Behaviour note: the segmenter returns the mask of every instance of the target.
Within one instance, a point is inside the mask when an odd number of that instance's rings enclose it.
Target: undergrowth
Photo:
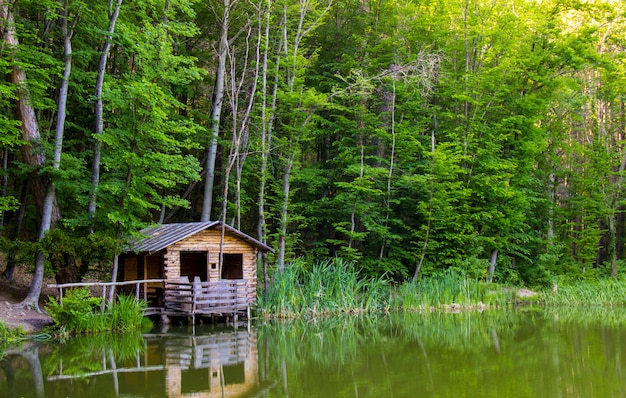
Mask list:
[[[73,334],[89,333],[107,331],[126,331],[135,330],[150,326],[150,320],[144,317],[144,311],[147,305],[144,301],[138,301],[133,297],[121,295],[112,303],[103,305],[102,298],[92,296],[86,288],[69,290],[61,303],[52,297],[45,308],[54,322],[53,329],[64,333]]]

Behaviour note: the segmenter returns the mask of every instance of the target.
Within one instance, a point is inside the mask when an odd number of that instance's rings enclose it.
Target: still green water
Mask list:
[[[236,330],[205,327],[172,327],[147,334],[101,335],[76,338],[67,341],[7,349],[0,361],[0,397],[388,397],[626,397],[626,309],[604,310],[598,312],[555,310],[493,311],[452,314],[416,314],[381,317],[351,317],[309,321],[273,322]]]

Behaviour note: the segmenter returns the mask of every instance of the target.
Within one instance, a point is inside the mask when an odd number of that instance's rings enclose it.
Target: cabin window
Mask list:
[[[243,254],[226,254],[226,252],[223,256],[222,279],[243,279]]]
[[[184,252],[180,252],[180,275],[189,277],[189,281],[193,281],[197,275],[201,281],[207,281],[207,252]]]

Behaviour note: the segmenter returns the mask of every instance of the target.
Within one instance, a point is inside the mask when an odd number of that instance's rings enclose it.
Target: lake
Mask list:
[[[381,397],[626,397],[626,309],[597,310],[539,309],[453,313],[409,314],[369,317],[358,316],[311,320],[296,320],[253,324],[249,327],[177,326],[154,330],[147,334],[99,335],[74,338],[61,342],[28,345],[8,349],[0,362],[0,397]]]

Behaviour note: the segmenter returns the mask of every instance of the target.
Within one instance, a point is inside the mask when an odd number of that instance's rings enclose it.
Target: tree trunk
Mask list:
[[[215,167],[220,126],[221,112],[223,103],[226,65],[226,61],[228,50],[228,41],[230,6],[230,0],[224,0],[224,7],[220,37],[218,52],[215,85],[214,89],[210,122],[211,122],[211,132],[205,167],[205,182],[201,220],[203,222],[209,221],[211,216],[212,200],[215,176]]]
[[[15,108],[16,118],[22,122],[22,138],[25,143],[21,148],[24,161],[29,165],[39,169],[45,165],[45,157],[39,150],[41,146],[40,140],[41,138],[38,124],[34,110],[30,103],[30,98],[27,87],[27,80],[25,72],[16,61],[11,74],[11,81],[17,88],[17,102]],[[39,240],[43,239],[46,233],[60,217],[59,211],[54,192],[54,186],[38,176],[35,171],[31,175],[31,185],[34,197],[41,216]],[[34,272],[28,295],[20,304],[39,310],[38,302],[43,280],[44,265],[45,257],[44,252],[40,249],[36,255]],[[5,20],[4,39],[12,51],[19,44],[16,36],[13,16],[9,5],[5,0],[0,0],[0,19]],[[55,142],[55,151],[57,146]]]
[[[5,198],[7,194],[8,180],[8,163],[9,151],[6,147],[2,155],[2,175],[0,189],[0,197]],[[4,224],[5,220],[6,210],[0,210],[0,235],[1,237]]]
[[[496,263],[497,263],[498,252],[497,248],[492,251],[490,262],[488,279],[488,283],[492,283],[495,272]]]
[[[275,73],[270,107],[268,111],[267,96],[267,81],[270,35],[271,0],[268,0],[266,13],[264,54],[262,60],[262,70],[261,74],[262,78],[261,115],[262,122],[261,129],[261,163],[259,175],[260,183],[259,192],[258,207],[259,217],[257,229],[258,240],[263,243],[267,243],[266,230],[265,201],[265,194],[267,175],[267,165],[269,160],[276,103],[280,62],[281,49],[277,48],[277,59],[275,67]],[[266,292],[269,287],[269,279],[267,267],[267,257],[265,253],[261,253],[261,257],[264,285]]]
[[[110,49],[117,19],[118,18],[121,6],[123,0],[116,0],[115,7],[116,8],[112,9],[112,0],[109,3],[109,25],[104,45],[100,57],[94,97],[95,96],[96,101],[95,108],[95,136],[94,153],[92,163],[92,170],[91,189],[89,194],[88,209],[88,215],[92,222],[96,209],[96,200],[100,177],[101,145],[100,137],[104,127],[103,114],[103,103],[102,94],[108,56]],[[93,223],[90,227],[91,232],[93,232]]]
[[[38,123],[35,112],[30,102],[30,96],[28,91],[26,74],[17,61],[13,60],[13,68],[10,75],[10,80],[17,88],[16,92],[17,96],[15,103],[14,111],[16,118],[21,121],[22,139],[25,143],[21,147],[21,153],[24,162],[35,169],[29,176],[30,185],[38,212],[43,217],[44,202],[47,190],[47,179],[39,175],[38,171],[45,165],[45,156],[41,147],[41,138]],[[10,1],[0,0],[0,20],[5,20],[4,31],[4,40],[7,45],[12,57],[14,58],[14,50],[19,44],[16,34],[14,21]],[[60,211],[55,200],[50,214],[52,226],[60,219]]]
[[[282,189],[283,195],[280,217],[279,248],[278,265],[280,272],[283,272],[285,268],[286,240],[288,221],[288,210],[290,187],[290,174],[293,162],[293,159],[289,158],[284,166],[283,183]]]
[[[433,202],[435,178],[434,177],[435,170],[434,166],[435,160],[435,153],[436,145],[435,132],[437,131],[438,125],[436,114],[435,112],[433,115],[433,127],[431,130],[431,181],[429,193],[429,212],[427,221],[426,232],[424,239],[421,255],[412,279],[413,283],[415,283],[418,277],[425,258],[429,240],[433,210]]]
[[[20,352],[20,356],[27,362],[31,374],[32,382],[31,387],[34,391],[34,396],[37,398],[41,398],[45,397],[45,385],[43,373],[39,357],[38,346],[34,346]]]
[[[52,167],[55,172],[60,169],[64,128],[69,80],[71,74],[72,60],[72,53],[71,40],[73,32],[68,28],[69,8],[69,0],[64,0],[63,10],[64,14],[61,19],[64,42],[64,71],[61,83],[57,105],[57,119],[54,144]],[[30,307],[40,311],[38,304],[42,286],[45,263],[45,255],[43,248],[39,248],[36,257],[34,274],[27,297],[20,304]],[[55,180],[49,180],[43,208],[39,236],[38,238],[40,242],[44,239],[46,233],[53,227],[52,218],[56,201]]]
[[[111,280],[112,284],[110,289],[108,293],[107,301],[110,305],[113,301],[115,296],[115,284],[117,281],[117,276],[119,268],[119,254],[115,254],[113,261],[111,277]]]
[[[392,140],[390,159],[389,169],[387,181],[387,190],[386,209],[384,225],[385,229],[387,229],[391,211],[391,195],[392,179],[394,170],[395,162],[396,139],[395,130],[395,114],[396,92],[395,80],[392,80],[392,86],[393,90],[392,94],[390,112],[390,129]],[[385,234],[383,237],[379,254],[379,259],[383,260],[387,238]]]
[[[238,229],[241,229],[241,184],[244,164],[248,154],[249,130],[250,121],[255,102],[260,64],[260,51],[262,35],[262,29],[261,22],[259,22],[256,39],[254,58],[249,59],[250,47],[249,38],[252,32],[250,27],[246,40],[245,55],[241,57],[230,55],[230,89],[229,93],[232,121],[232,137],[227,169],[224,180],[225,185],[224,204],[227,205],[228,201],[227,193],[230,173],[233,167],[235,168],[235,197],[236,213],[233,218],[231,225]],[[237,60],[244,65],[239,68],[243,71],[237,81]],[[246,108],[240,111],[240,102],[247,101]],[[251,72],[247,65],[252,61],[254,67]],[[244,86],[245,81],[251,81],[251,87]],[[225,206],[222,221],[226,222]]]

